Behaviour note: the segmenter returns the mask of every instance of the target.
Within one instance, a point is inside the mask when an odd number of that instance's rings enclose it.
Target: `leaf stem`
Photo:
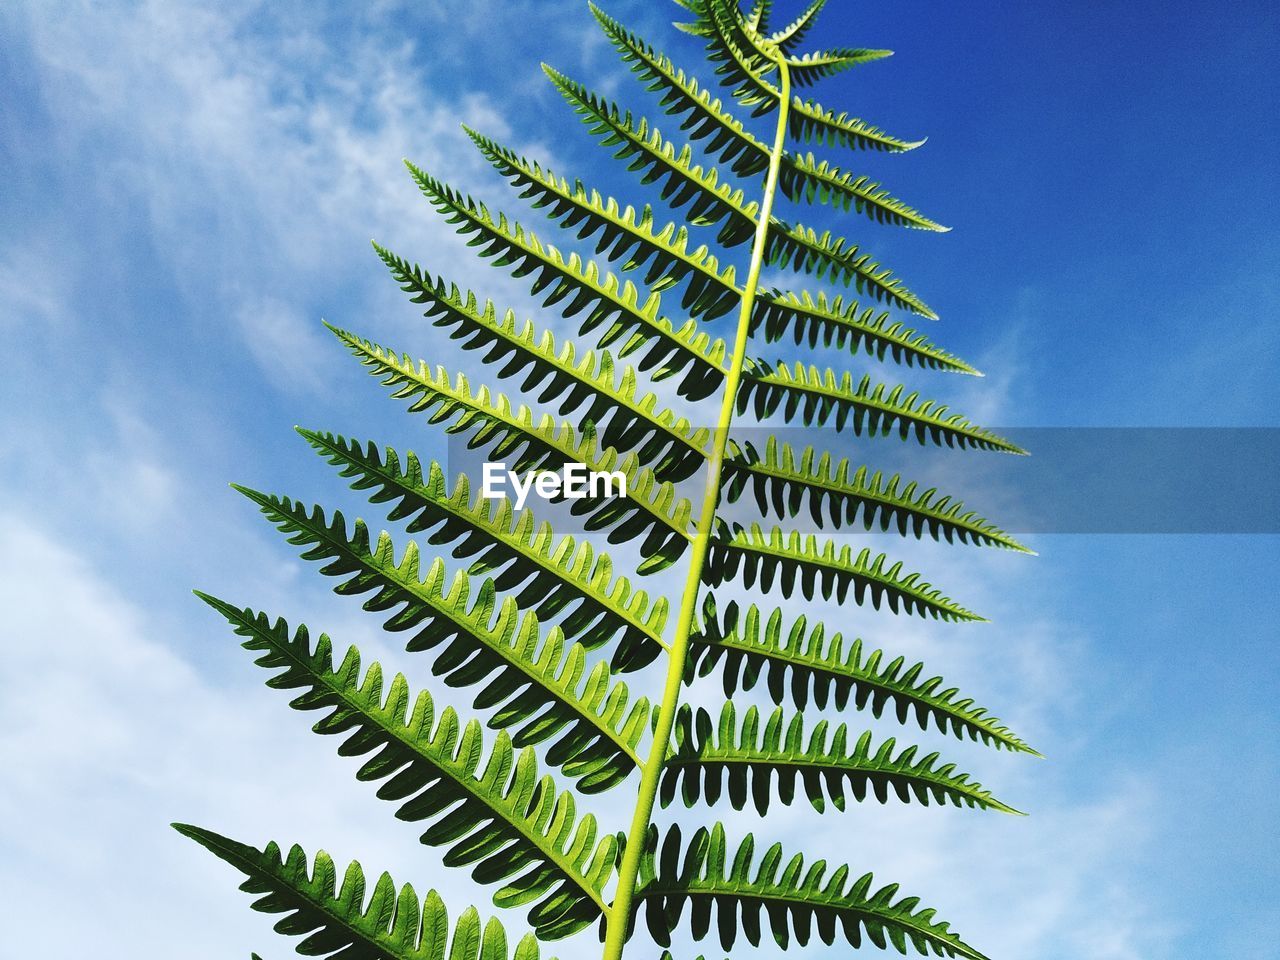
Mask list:
[[[748,276],[742,296],[732,359],[726,378],[714,443],[707,465],[707,479],[675,632],[668,659],[668,668],[651,749],[643,766],[636,805],[624,848],[616,893],[608,914],[603,960],[621,960],[630,929],[636,880],[645,845],[660,777],[667,760],[667,750],[681,689],[702,574],[719,505],[722,468],[740,382],[772,214],[782,157],[786,143],[791,96],[789,70],[785,57],[775,50],[769,51],[779,70],[781,93],[776,131],[753,245]]]

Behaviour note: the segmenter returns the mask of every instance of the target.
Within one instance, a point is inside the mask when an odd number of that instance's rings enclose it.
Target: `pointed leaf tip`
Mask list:
[[[169,825],[180,834],[197,842],[202,842],[204,838],[208,835],[208,831],[191,824],[174,821]]]

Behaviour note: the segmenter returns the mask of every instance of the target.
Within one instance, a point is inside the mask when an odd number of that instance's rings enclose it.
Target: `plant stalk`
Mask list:
[[[749,270],[741,302],[732,358],[726,379],[718,421],[707,466],[707,479],[674,637],[668,656],[668,667],[651,749],[643,767],[637,802],[623,852],[616,893],[608,914],[603,960],[621,960],[630,925],[637,876],[678,704],[701,579],[719,503],[722,467],[738,391],[765,252],[782,156],[786,145],[791,95],[789,70],[784,57],[773,51],[780,77],[780,102],[775,136],[752,250]]]

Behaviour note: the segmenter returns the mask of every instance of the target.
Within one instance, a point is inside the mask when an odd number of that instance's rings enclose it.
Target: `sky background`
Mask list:
[[[232,480],[358,511],[358,502],[290,430],[297,423],[438,451],[432,430],[405,416],[331,339],[320,318],[432,359],[454,356],[404,299],[368,246],[369,237],[527,314],[521,285],[475,260],[418,195],[399,162],[404,156],[552,234],[487,168],[458,127],[462,119],[566,174],[587,173],[636,204],[644,195],[605,163],[538,69],[542,59],[642,112],[657,113],[578,2],[229,3],[8,3],[0,11],[0,327],[6,346],[0,389],[0,894],[6,924],[0,955],[223,957],[288,953],[222,865],[166,827],[185,819],[255,844],[296,841],[442,891],[453,912],[484,899],[351,776],[353,766],[291,710],[189,589],[195,586],[308,624],[424,680],[423,662],[401,654],[226,486]],[[825,84],[818,98],[927,145],[907,156],[839,155],[954,231],[943,238],[843,221],[943,315],[932,338],[988,372],[983,381],[885,369],[987,424],[1005,427],[1280,427],[1277,206],[1280,99],[1272,59],[1280,34],[1273,3],[849,4],[835,1],[822,22],[833,42],[895,49],[897,56]],[[1044,535],[1029,537],[1038,559],[958,547],[882,543],[993,623],[965,629],[834,613],[873,643],[916,657],[994,710],[1049,757],[1039,762],[903,729],[900,736],[934,745],[1030,818],[875,803],[823,818],[795,806],[756,831],[903,883],[992,958],[1276,957],[1277,901],[1277,537],[1264,535]],[[616,0],[605,8],[705,78],[697,43],[671,29],[668,5]],[[1209,476],[1230,468],[1187,448],[1184,462]],[[589,935],[553,952],[568,959],[597,955]],[[730,815],[733,836],[754,827]]]

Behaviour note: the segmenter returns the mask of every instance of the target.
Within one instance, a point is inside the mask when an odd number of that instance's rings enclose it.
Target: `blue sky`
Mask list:
[[[471,895],[306,727],[188,592],[193,585],[309,623],[423,678],[425,673],[325,584],[225,485],[231,479],[355,510],[358,503],[291,432],[295,422],[434,451],[439,441],[389,403],[322,329],[320,317],[423,356],[454,358],[403,299],[367,245],[371,237],[499,301],[528,306],[518,283],[477,262],[421,201],[399,162],[404,156],[536,223],[477,156],[457,125],[462,119],[569,174],[587,171],[631,202],[643,197],[603,161],[538,70],[542,59],[643,111],[654,112],[577,2],[374,3],[351,9],[231,1],[217,7],[176,2],[8,4],[0,12],[0,327],[8,345],[0,387],[0,572],[5,667],[0,673],[0,897],[17,917],[4,938],[16,953],[128,955],[283,956],[287,949],[235,891],[232,874],[166,828],[187,819],[254,843],[295,840],[444,891],[456,913]],[[933,338],[988,372],[981,382],[886,370],[994,426],[1277,426],[1280,99],[1269,61],[1280,35],[1272,4],[933,5],[922,1],[876,6],[832,4],[823,24],[836,41],[895,49],[895,57],[825,84],[819,98],[928,144],[906,157],[840,156],[955,231],[941,238],[844,221],[941,313]],[[1038,763],[939,739],[937,746],[1031,818],[874,804],[823,821],[795,807],[768,827],[802,850],[820,829],[839,855],[919,893],[992,957],[1274,957],[1276,850],[1276,536],[1035,536],[1036,560],[947,547],[886,544],[994,622],[962,631],[880,619],[873,640],[917,656],[994,708],[1050,758]],[[605,7],[705,77],[696,44],[671,29],[668,5],[618,0]],[[590,938],[557,954],[592,957]]]

